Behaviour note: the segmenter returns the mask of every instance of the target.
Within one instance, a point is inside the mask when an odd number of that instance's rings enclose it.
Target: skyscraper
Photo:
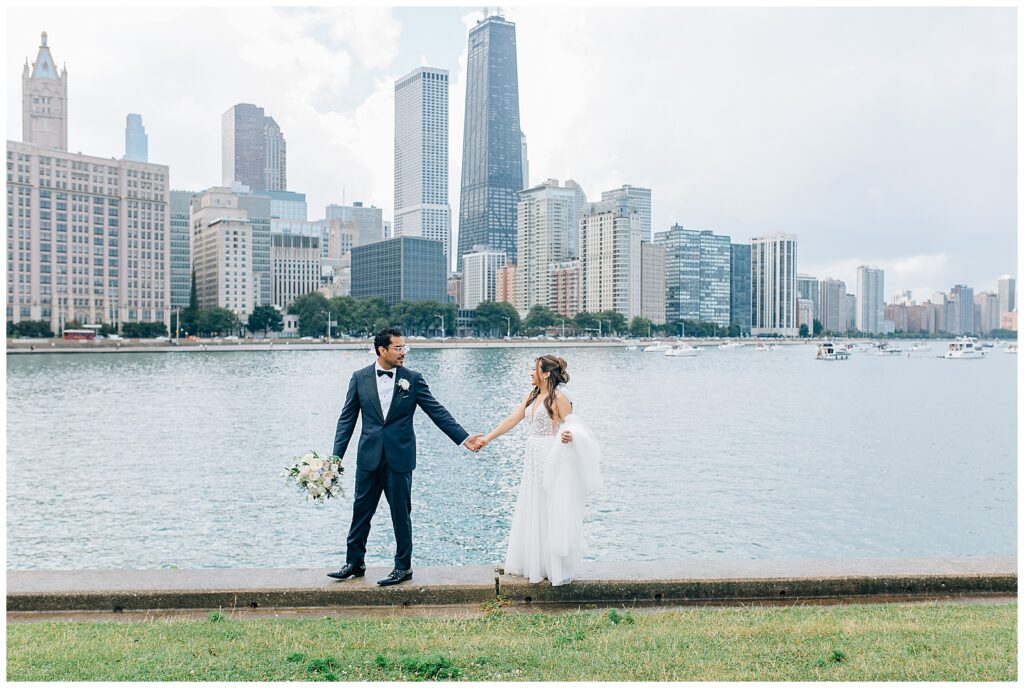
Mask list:
[[[856,329],[863,333],[881,333],[884,316],[884,273],[883,269],[864,266],[857,266],[857,304]]]
[[[560,187],[556,179],[550,179],[541,185],[525,190],[521,193],[517,214],[518,293],[516,299],[516,307],[525,314],[533,305],[553,306],[550,277],[552,266],[570,258],[570,238],[578,229],[578,217],[576,205],[577,191],[571,187]]]
[[[641,236],[639,215],[632,201],[624,193],[613,199],[584,205],[580,221],[580,269],[581,311],[593,313],[608,310],[616,311],[629,321],[641,312]]]
[[[236,181],[246,185],[253,192],[286,190],[286,148],[284,136],[273,118],[265,116],[263,108],[247,103],[240,103],[228,109],[222,116],[222,186],[229,187]]]
[[[148,138],[142,122],[141,114],[129,114],[126,119],[125,142],[125,159],[130,160],[144,162],[148,162]]]
[[[951,334],[962,335],[975,333],[974,322],[974,290],[970,287],[958,284],[951,289],[947,306],[947,329]]]
[[[751,324],[751,246],[747,244],[730,244],[730,327],[735,324],[739,326],[741,335],[750,335]]]
[[[1015,311],[1016,309],[1016,279],[1008,275],[1003,275],[998,280],[998,288],[999,310],[1000,315]]]
[[[394,192],[393,236],[415,236],[442,242],[446,259],[451,257],[451,212],[448,195],[448,160],[449,82],[447,70],[425,67],[420,67],[398,80],[395,85]]]
[[[469,310],[475,310],[480,302],[497,300],[497,271],[506,264],[506,257],[504,252],[492,250],[484,246],[480,246],[477,251],[472,251],[464,255],[462,278],[462,293],[463,299],[459,307]]]
[[[691,230],[677,224],[669,229],[655,234],[654,243],[666,247],[666,317],[668,322],[683,320],[700,320],[728,327],[731,317],[730,307],[731,291],[730,267],[732,258],[730,236],[714,234],[711,230]]]
[[[23,142],[46,148],[51,148],[66,151],[68,146],[68,122],[67,118],[68,106],[68,87],[66,66],[58,73],[53,58],[48,47],[47,34],[43,31],[36,60],[32,64],[31,73],[27,59],[24,66],[22,77],[23,105]]]
[[[641,240],[641,317],[646,318],[656,325],[663,325],[666,321],[666,247]]]
[[[333,220],[352,221],[356,223],[358,230],[358,237],[357,244],[362,247],[384,239],[384,234],[382,214],[382,210],[374,206],[365,206],[361,201],[355,201],[351,206],[332,204],[328,205],[325,210],[325,216],[327,220]],[[392,238],[398,238],[397,234]],[[430,239],[439,241],[439,239]]]
[[[819,309],[819,282],[817,277],[797,274],[797,294],[799,299],[807,299],[811,300],[813,304],[812,311],[812,320],[816,319],[820,320]],[[808,327],[812,328],[812,323],[808,322]],[[804,323],[800,321],[797,326]]]
[[[191,241],[190,208],[193,197],[199,196],[195,192],[171,190],[170,195],[170,304],[171,308],[187,308],[189,304],[191,285]]]
[[[826,278],[820,282],[819,291],[819,320],[822,324],[823,330],[827,332],[838,333],[847,331],[847,312],[846,287],[845,282],[831,278]]]
[[[798,335],[796,281],[797,251],[797,236],[789,234],[755,237],[751,240],[752,252],[752,316],[751,331],[752,335],[765,334],[780,334],[786,336]]]
[[[467,86],[465,109],[457,269],[461,270],[463,254],[480,245],[505,252],[510,262],[517,263],[516,242],[516,217],[519,194],[523,187],[522,132],[520,126],[515,24],[498,15],[486,17],[470,30],[468,41]]]
[[[640,226],[644,241],[652,241],[651,202],[651,189],[626,184],[618,188],[602,192],[601,200],[608,200],[614,198],[621,193],[625,193],[634,204],[640,216]]]

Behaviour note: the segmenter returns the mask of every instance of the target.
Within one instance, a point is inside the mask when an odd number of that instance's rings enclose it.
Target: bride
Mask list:
[[[480,448],[512,429],[524,419],[530,419],[522,479],[513,518],[504,568],[504,573],[528,577],[531,583],[538,583],[547,578],[553,586],[571,582],[583,550],[582,520],[585,497],[602,486],[599,468],[600,450],[593,436],[572,411],[572,402],[561,386],[569,382],[566,361],[561,357],[547,355],[537,358],[531,374],[533,388],[512,413],[481,440]]]

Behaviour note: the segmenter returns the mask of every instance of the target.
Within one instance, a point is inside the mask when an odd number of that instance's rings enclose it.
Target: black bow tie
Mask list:
[[[386,375],[392,378],[394,374],[393,371],[380,370],[376,370],[377,374],[378,377]]]

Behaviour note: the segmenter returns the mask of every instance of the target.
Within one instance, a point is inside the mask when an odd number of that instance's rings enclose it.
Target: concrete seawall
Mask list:
[[[499,574],[492,567],[474,566],[416,568],[413,581],[382,589],[375,584],[389,569],[370,567],[365,578],[337,582],[326,577],[329,568],[33,571],[15,570],[7,571],[7,608],[9,612],[89,610],[102,612],[138,610],[328,607],[395,605],[400,606],[478,604],[501,597],[516,603],[574,603],[671,604],[783,601],[906,599],[962,595],[1017,595],[1017,557],[960,557],[838,560],[634,562],[585,562],[573,583],[553,588],[549,583],[530,584],[525,578]]]

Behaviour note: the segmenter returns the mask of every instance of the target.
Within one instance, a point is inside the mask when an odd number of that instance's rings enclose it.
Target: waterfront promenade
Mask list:
[[[118,612],[143,610],[310,608],[343,607],[414,607],[477,604],[498,600],[528,605],[608,603],[637,606],[668,604],[818,603],[929,600],[953,597],[1017,596],[1017,557],[967,557],[767,561],[583,562],[577,580],[567,585],[531,584],[524,578],[498,573],[492,566],[418,567],[411,582],[383,589],[374,582],[388,573],[384,567],[369,567],[364,578],[338,582],[326,577],[327,568],[273,569],[68,570],[58,571],[11,570],[7,571],[7,612]]]

